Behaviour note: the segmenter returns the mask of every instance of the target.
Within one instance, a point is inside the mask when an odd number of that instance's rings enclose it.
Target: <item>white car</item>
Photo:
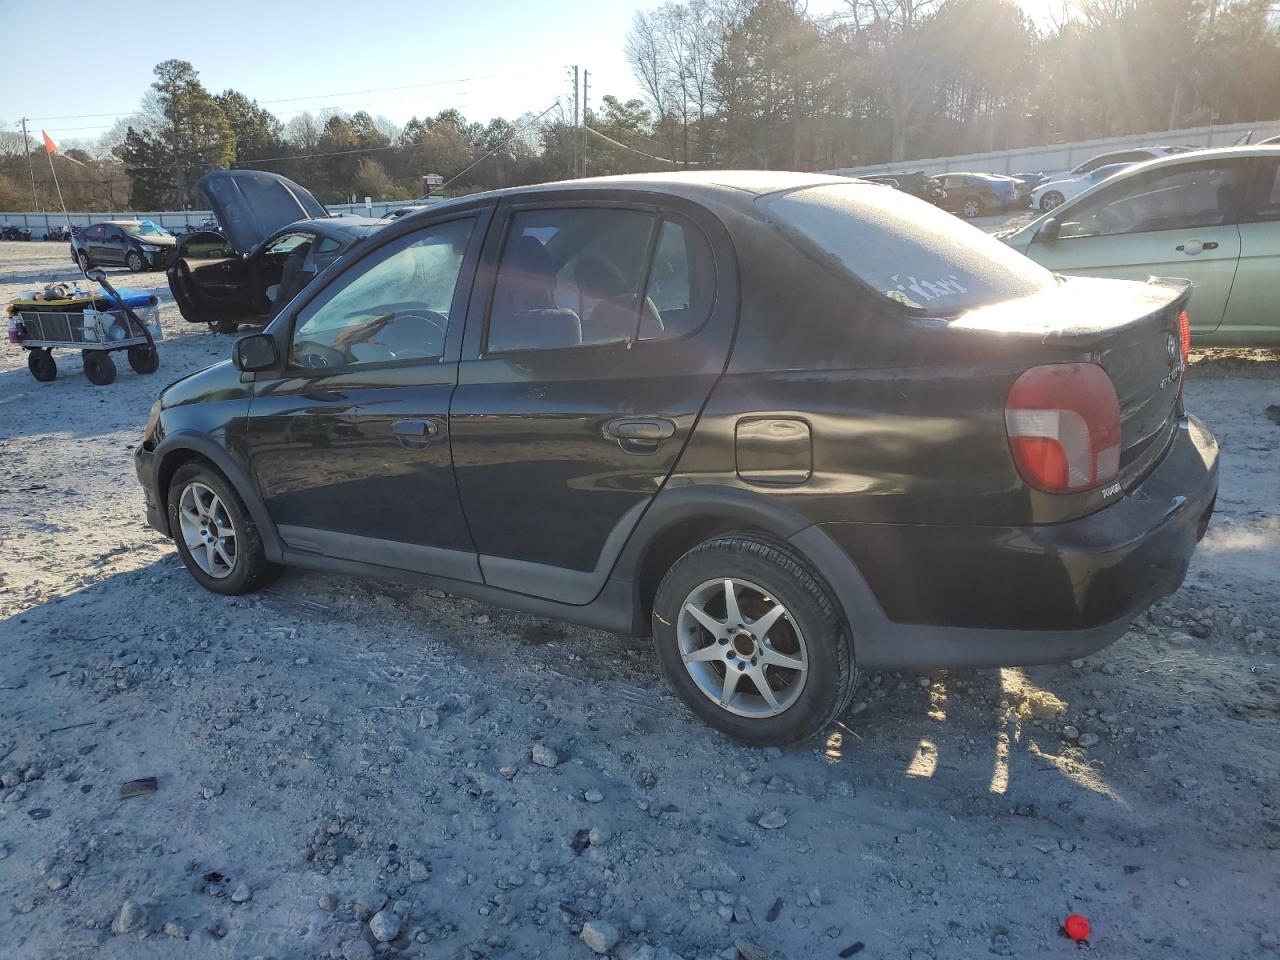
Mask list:
[[[1133,165],[1133,162],[1120,162],[1097,167],[1090,172],[1078,175],[1070,174],[1059,179],[1053,179],[1035,188],[1031,194],[1031,206],[1042,211],[1048,211],[1053,209],[1113,175]]]

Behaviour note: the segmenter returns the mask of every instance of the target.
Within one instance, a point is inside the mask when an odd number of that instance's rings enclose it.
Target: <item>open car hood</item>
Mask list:
[[[280,228],[300,220],[329,217],[328,211],[309,191],[285,177],[269,172],[237,169],[211,172],[202,177],[197,186],[207,199],[233,249],[242,256],[250,254]]]

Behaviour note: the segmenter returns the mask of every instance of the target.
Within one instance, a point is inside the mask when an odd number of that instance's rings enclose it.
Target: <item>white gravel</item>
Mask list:
[[[604,943],[616,958],[734,957],[737,942],[780,958],[834,958],[862,943],[867,957],[1067,956],[1058,928],[1069,911],[1088,916],[1099,956],[1131,958],[1275,957],[1280,943],[1280,605],[1280,429],[1263,411],[1280,400],[1275,359],[1208,356],[1193,369],[1187,403],[1210,423],[1224,446],[1218,514],[1185,584],[1113,647],[1075,666],[866,678],[851,712],[820,741],[768,752],[737,747],[700,725],[662,686],[649,645],[401,586],[292,572],[258,597],[224,599],[197,589],[167,542],[146,527],[131,460],[150,403],[165,382],[227,355],[229,340],[185,324],[168,305],[159,374],[140,378],[124,365],[114,386],[93,388],[70,356],[53,384],[34,382],[17,347],[0,348],[0,783],[0,957],[199,957],[350,958],[379,956],[437,958],[590,958]],[[0,244],[0,300],[71,270],[64,244]],[[120,800],[121,783],[156,776],[157,792]],[[162,274],[119,280],[164,291]]]

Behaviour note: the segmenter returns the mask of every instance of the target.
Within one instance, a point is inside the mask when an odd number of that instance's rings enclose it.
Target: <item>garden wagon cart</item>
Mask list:
[[[8,339],[28,350],[28,368],[37,381],[47,382],[56,379],[57,367],[50,350],[56,348],[80,349],[86,377],[95,385],[111,384],[116,378],[116,367],[109,353],[126,350],[130,367],[139,374],[151,374],[160,366],[156,341],[162,338],[157,297],[149,294],[134,294],[113,289],[101,271],[91,271],[87,276],[101,285],[107,294],[86,294],[79,290],[63,291],[61,296],[17,300],[9,306]]]

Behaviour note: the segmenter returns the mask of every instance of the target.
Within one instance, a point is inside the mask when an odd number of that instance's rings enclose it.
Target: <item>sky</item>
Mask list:
[[[621,52],[635,10],[658,6],[658,0],[451,0],[340,0],[214,0],[208,4],[140,5],[116,5],[113,12],[83,0],[0,0],[0,35],[44,54],[0,59],[0,129],[13,130],[24,115],[35,138],[43,128],[60,144],[95,140],[138,106],[157,62],[174,57],[192,62],[209,91],[237,88],[285,121],[306,110],[366,110],[399,124],[455,106],[471,121],[541,112],[558,98],[572,110],[572,64],[590,71],[588,97],[596,108],[605,93],[627,98],[641,95]],[[809,12],[821,16],[844,7],[843,0],[808,0]],[[1052,0],[1020,0],[1034,17]],[[47,65],[41,72],[30,69],[37,58]]]

